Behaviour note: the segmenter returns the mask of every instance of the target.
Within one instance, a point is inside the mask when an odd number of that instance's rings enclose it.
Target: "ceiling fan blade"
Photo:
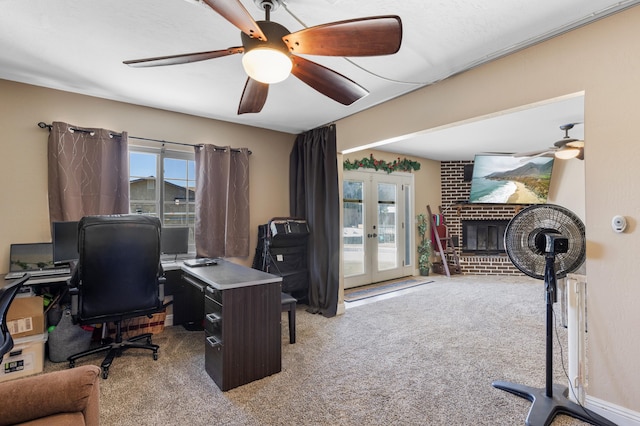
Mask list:
[[[292,56],[293,66],[291,73],[305,83],[319,92],[344,105],[350,105],[357,100],[368,94],[368,91],[353,81],[342,75],[328,68],[316,63],[297,56]]]
[[[259,82],[249,77],[245,85],[238,109],[238,115],[246,113],[257,113],[261,111],[266,101],[267,95],[268,95],[269,85],[264,83]]]
[[[293,33],[282,38],[292,53],[331,56],[372,56],[392,54],[397,52],[400,48],[402,36],[402,25],[400,17],[391,15],[356,19],[342,21],[316,26]]]
[[[513,154],[514,157],[535,157],[550,156],[557,150],[554,148],[549,148],[551,149],[533,151],[529,152],[525,152]]]
[[[238,47],[233,47],[223,50],[194,53],[183,54],[150,58],[123,61],[123,63],[132,67],[151,67],[160,66],[181,64],[206,60],[227,56],[244,52],[244,48],[242,46]]]
[[[266,40],[266,37],[255,21],[239,0],[203,0],[206,4],[223,17],[250,37],[262,40]]]

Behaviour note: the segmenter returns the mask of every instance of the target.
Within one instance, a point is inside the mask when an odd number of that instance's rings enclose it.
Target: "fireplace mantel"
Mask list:
[[[464,208],[473,208],[477,207],[488,208],[493,208],[498,207],[512,209],[514,216],[522,210],[527,205],[499,204],[490,204],[472,203],[468,203],[459,203],[453,204],[448,207],[448,210],[454,210],[458,216],[462,216]]]

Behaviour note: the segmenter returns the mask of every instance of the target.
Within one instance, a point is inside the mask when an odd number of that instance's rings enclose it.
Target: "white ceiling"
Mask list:
[[[265,106],[261,113],[237,115],[238,103],[247,78],[239,54],[190,64],[148,68],[131,68],[123,64],[123,60],[223,49],[241,45],[239,30],[199,0],[0,0],[0,78],[109,99],[296,134],[340,119],[432,83],[635,4],[640,0],[617,1],[609,0],[402,0],[289,0],[271,14],[271,20],[282,24],[292,32],[308,27],[340,20],[392,14],[400,16],[404,25],[401,51],[393,55],[362,58],[306,57],[344,75],[366,88],[371,93],[347,107],[333,101],[293,77],[271,86]],[[582,97],[576,97],[527,109],[505,113],[488,119],[414,135],[380,149],[442,160],[473,158],[473,153],[490,151],[513,152],[546,148],[563,135],[558,126],[566,122],[583,122]],[[264,12],[251,0],[240,0],[255,20],[264,20]],[[522,141],[522,135],[531,135],[537,142],[528,145]],[[570,136],[579,137],[583,126],[577,126]]]

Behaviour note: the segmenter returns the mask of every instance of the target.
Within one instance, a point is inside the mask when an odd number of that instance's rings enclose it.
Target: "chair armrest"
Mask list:
[[[71,300],[70,306],[71,310],[71,315],[74,323],[76,323],[79,309],[79,289],[76,287],[72,287],[68,290]]]
[[[71,298],[71,312],[74,323],[76,323],[78,313],[79,299],[79,287],[78,289],[79,281],[79,274],[77,265],[75,265],[72,270],[72,275],[67,281],[67,286],[66,290]]]
[[[0,416],[0,426],[26,422],[60,413],[67,413],[82,412],[86,425],[98,425],[99,419],[99,386],[100,368],[93,365],[86,365],[80,367],[13,380],[0,384],[0,401],[2,401],[2,416]],[[15,403],[6,403],[10,401]]]

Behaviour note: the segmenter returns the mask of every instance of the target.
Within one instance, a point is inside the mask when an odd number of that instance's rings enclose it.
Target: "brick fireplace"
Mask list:
[[[502,234],[506,225],[522,207],[510,205],[493,205],[467,204],[471,183],[464,180],[464,173],[465,165],[472,165],[473,161],[442,161],[441,166],[442,192],[442,209],[448,226],[449,234],[454,241],[458,241],[457,247],[462,273],[469,275],[518,275],[522,274],[510,261],[501,244]],[[463,222],[467,232],[475,223],[476,241],[475,249],[469,247],[468,235],[463,238]],[[478,250],[478,230],[482,248],[488,243],[491,248]],[[437,213],[437,206],[432,206],[433,214]]]

